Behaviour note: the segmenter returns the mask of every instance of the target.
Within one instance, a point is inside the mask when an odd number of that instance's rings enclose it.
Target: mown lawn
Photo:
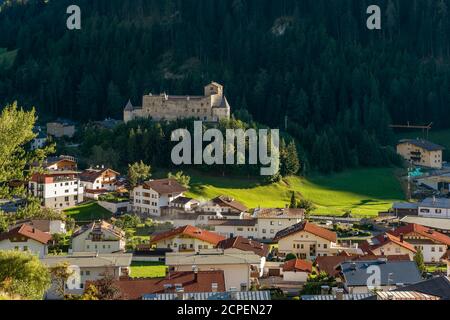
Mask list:
[[[131,277],[134,278],[156,278],[165,277],[166,273],[166,269],[167,267],[161,262],[132,262],[131,267]]]
[[[67,215],[73,218],[77,221],[85,221],[102,220],[102,219],[106,220],[112,217],[112,213],[105,209],[99,205],[95,201],[87,202],[76,207],[68,209],[64,211]]]
[[[255,179],[224,177],[215,177],[205,176],[197,173],[191,176],[191,187],[188,196],[200,199],[209,199],[222,194],[228,195],[242,202],[250,208],[263,207],[283,207],[290,202],[292,191],[296,192],[298,198],[303,197],[314,202],[317,208],[314,214],[323,214],[342,215],[345,210],[351,210],[354,215],[374,216],[379,212],[389,209],[394,201],[404,200],[404,195],[400,184],[396,177],[392,168],[375,168],[371,169],[360,169],[350,170],[340,173],[323,176],[317,175],[306,178],[296,177],[290,177],[278,183],[266,184],[259,180]]]

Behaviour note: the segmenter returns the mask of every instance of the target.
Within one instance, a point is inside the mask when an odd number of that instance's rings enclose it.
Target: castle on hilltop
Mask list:
[[[126,123],[135,119],[144,118],[151,118],[156,121],[165,120],[171,121],[178,119],[194,118],[206,122],[217,122],[223,119],[229,119],[231,110],[227,100],[223,93],[223,86],[215,82],[213,82],[204,87],[204,96],[171,96],[164,93],[159,95],[153,95],[151,94],[143,96],[142,107],[133,106],[129,100],[124,110],[124,122]]]

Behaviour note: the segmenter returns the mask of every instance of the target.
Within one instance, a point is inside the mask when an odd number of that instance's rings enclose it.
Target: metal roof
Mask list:
[[[403,139],[405,140],[400,140],[399,143],[400,144],[408,143],[416,146],[429,151],[437,151],[446,149],[444,147],[426,140],[420,139]]]
[[[414,261],[353,261],[351,262],[345,262],[341,264],[341,269],[347,286],[367,286],[368,280],[373,274],[368,268],[375,266],[380,268],[380,276],[381,274],[380,285],[383,286],[390,285],[394,286],[399,283],[404,284],[413,284],[422,281],[421,275]]]
[[[337,300],[336,295],[305,295],[301,297],[301,300],[310,301],[314,301],[333,300]],[[360,294],[344,294],[343,299],[344,300],[362,300],[372,296],[374,295],[371,293],[362,293]]]
[[[408,223],[413,223],[421,225],[435,229],[440,230],[446,231],[450,231],[450,219],[440,218],[431,218],[416,216],[407,216],[402,219],[401,218],[401,222]]]
[[[183,300],[249,300],[271,300],[270,291],[244,291],[240,292],[221,292],[213,293],[215,292],[193,293],[183,293]],[[143,296],[143,300],[178,300],[178,295],[175,293],[169,293],[167,294],[149,294]]]

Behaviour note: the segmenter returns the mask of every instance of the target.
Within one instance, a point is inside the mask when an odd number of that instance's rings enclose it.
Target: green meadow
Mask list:
[[[191,187],[188,196],[206,200],[222,194],[230,196],[240,201],[250,208],[263,207],[283,207],[290,202],[292,192],[296,193],[297,197],[311,200],[318,207],[313,214],[332,215],[342,215],[347,210],[351,210],[354,215],[373,216],[390,208],[393,202],[404,200],[404,194],[395,173],[395,169],[389,168],[375,168],[371,169],[357,169],[324,176],[320,175],[314,175],[306,178],[298,177],[289,177],[277,183],[266,184],[259,180],[242,178],[205,176],[197,173],[191,175]]]

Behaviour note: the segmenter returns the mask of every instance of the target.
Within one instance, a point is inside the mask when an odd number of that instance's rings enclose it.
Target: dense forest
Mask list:
[[[450,38],[449,0],[163,0],[6,0],[0,12],[0,46],[7,53],[18,52],[12,64],[0,63],[0,104],[18,100],[20,105],[36,107],[42,119],[64,117],[84,122],[112,117],[121,119],[123,106],[130,97],[134,105],[140,105],[142,95],[149,92],[168,92],[172,94],[201,94],[203,86],[212,80],[223,83],[235,116],[247,122],[254,121],[275,128],[285,128],[287,118],[287,131],[296,141],[302,164],[303,171],[315,168],[323,172],[340,171],[346,167],[387,165],[396,161],[392,147],[396,139],[388,124],[412,122],[421,123],[434,122],[436,128],[450,128]],[[66,27],[66,8],[73,3],[79,5],[82,13],[82,30],[69,31]],[[382,12],[382,30],[368,30],[366,26],[366,8],[373,4],[380,5]]]

